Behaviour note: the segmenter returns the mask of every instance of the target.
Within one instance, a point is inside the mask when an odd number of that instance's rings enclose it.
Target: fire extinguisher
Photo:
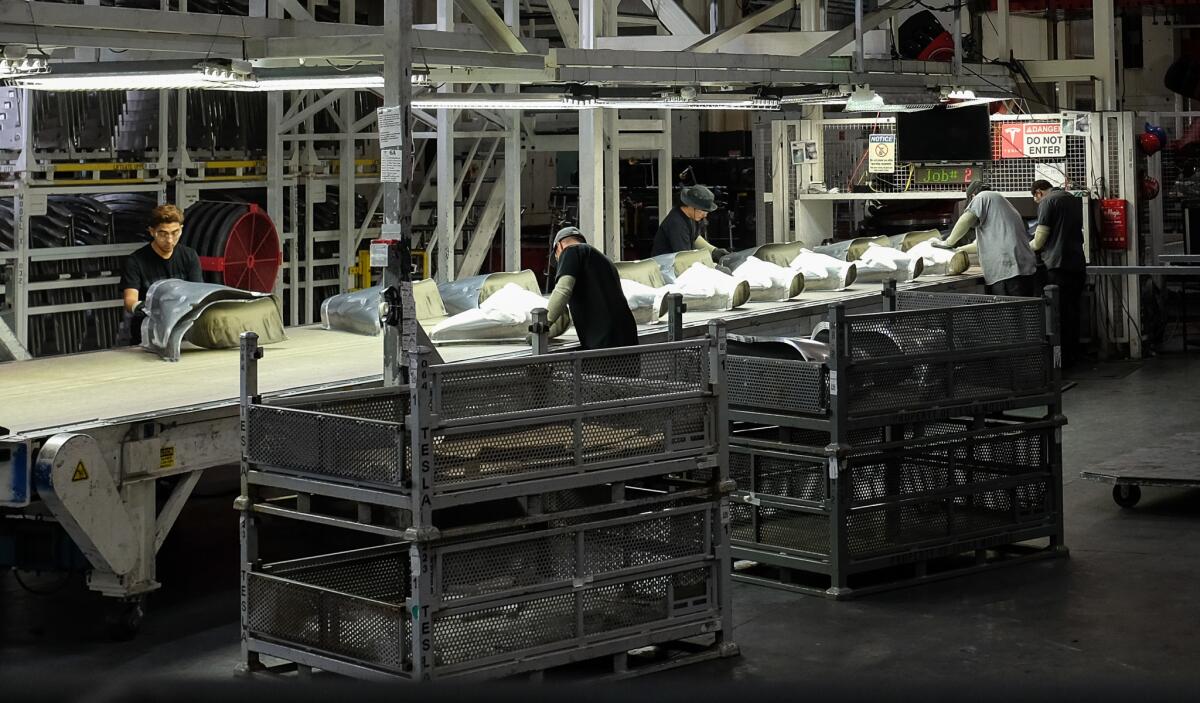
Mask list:
[[[1127,250],[1128,238],[1128,202],[1122,199],[1104,199],[1100,201],[1101,219],[1101,247],[1108,250]]]

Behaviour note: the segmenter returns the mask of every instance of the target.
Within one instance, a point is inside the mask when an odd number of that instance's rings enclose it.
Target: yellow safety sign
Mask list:
[[[89,476],[86,470],[85,464],[81,461],[78,462],[72,477],[72,482],[87,480]]]
[[[165,446],[160,449],[160,469],[169,469],[174,467],[176,462],[175,455],[175,448],[172,446]]]

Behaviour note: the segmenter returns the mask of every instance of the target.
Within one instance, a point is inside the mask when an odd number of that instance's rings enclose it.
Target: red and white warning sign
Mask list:
[[[1063,131],[1061,122],[1030,122],[1026,123],[1001,123],[1001,158],[1062,158],[1066,156],[1066,136]]]

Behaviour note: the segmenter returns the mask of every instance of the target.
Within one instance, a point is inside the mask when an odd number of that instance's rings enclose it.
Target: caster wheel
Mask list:
[[[1124,508],[1132,508],[1138,503],[1141,497],[1141,491],[1139,486],[1126,484],[1115,485],[1112,492],[1115,503]]]
[[[134,639],[140,630],[145,614],[145,605],[143,596],[121,600],[111,605],[105,619],[106,630],[110,639],[114,641],[128,641]]]

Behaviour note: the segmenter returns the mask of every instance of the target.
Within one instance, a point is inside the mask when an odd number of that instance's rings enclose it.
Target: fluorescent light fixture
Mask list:
[[[691,98],[676,95],[657,97],[608,97],[596,98],[595,107],[618,109],[668,109],[691,110],[762,110],[767,111],[780,109],[780,100],[776,98],[768,98],[752,95],[701,94]]]
[[[114,62],[102,70],[96,70],[97,64],[56,64],[54,72],[16,78],[10,82],[16,87],[37,90],[71,91],[76,90],[92,91],[115,90],[125,91],[139,90],[210,88],[234,88],[245,79],[245,75],[216,64],[201,63],[189,66],[185,65],[160,66],[148,69],[141,66],[131,68],[119,67],[119,62]]]
[[[574,110],[591,108],[596,106],[593,100],[572,97],[568,95],[550,94],[467,94],[434,93],[413,98],[412,104],[413,108],[430,109],[476,109],[499,110]]]
[[[331,90],[350,89],[384,89],[384,78],[381,73],[369,71],[317,72],[298,70],[283,69],[281,70],[266,70],[247,76],[233,87],[239,90],[258,91]],[[428,85],[429,79],[428,73],[411,73],[411,85]]]
[[[48,69],[47,59],[40,57],[26,57],[22,58],[0,58],[0,79],[42,74],[46,73]]]

